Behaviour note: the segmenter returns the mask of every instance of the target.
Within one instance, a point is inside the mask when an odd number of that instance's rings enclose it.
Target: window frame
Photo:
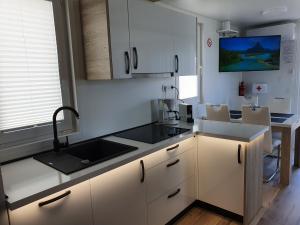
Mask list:
[[[54,20],[56,35],[58,58],[59,72],[63,105],[71,106],[77,109],[76,90],[75,79],[71,56],[71,45],[69,35],[69,31],[66,4],[65,0],[40,0],[43,1],[52,1]],[[41,142],[53,139],[53,131],[52,121],[49,121],[49,123],[39,124],[35,126],[25,127],[20,127],[20,129],[14,129],[10,131],[0,131],[0,150],[4,150],[9,148]],[[66,136],[79,131],[79,123],[70,112],[64,111],[64,120],[59,122],[57,126],[59,136]]]

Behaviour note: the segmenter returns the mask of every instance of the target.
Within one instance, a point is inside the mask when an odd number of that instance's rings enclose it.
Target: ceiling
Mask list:
[[[241,26],[252,26],[269,23],[280,22],[278,21],[296,20],[300,19],[300,0],[160,0],[163,2],[179,8],[205,16],[216,19],[221,20],[231,20],[235,24]],[[265,10],[271,12],[264,15],[261,13]],[[288,9],[284,13],[282,8]]]

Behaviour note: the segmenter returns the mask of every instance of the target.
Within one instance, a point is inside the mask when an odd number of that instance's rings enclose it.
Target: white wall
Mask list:
[[[220,22],[215,20],[200,16],[198,16],[198,20],[203,26],[203,85],[203,89],[204,103],[221,104],[229,104],[231,108],[237,108],[236,100],[238,97],[238,89],[239,83],[242,79],[242,73],[219,73],[219,36],[216,31],[220,28]],[[208,47],[207,42],[208,38],[210,38],[213,40],[213,44],[211,48]]]
[[[164,97],[162,90],[162,85],[175,85],[175,78],[141,78],[139,79],[120,80],[108,81],[95,81],[77,80],[78,101],[80,117],[80,134],[71,138],[75,141],[91,138],[134,127],[149,123],[151,123],[151,100]],[[174,92],[172,91],[168,94],[173,94],[172,97],[174,96]]]
[[[268,83],[268,93],[266,94],[259,95],[259,105],[269,105],[272,98],[277,97],[290,98],[292,105],[292,113],[297,113],[299,105],[298,101],[299,83],[299,66],[297,58],[297,49],[295,51],[295,64],[290,64],[284,63],[283,56],[283,52],[281,49],[281,67],[279,71],[248,72],[243,73],[243,79],[247,85],[247,89],[251,91],[251,83]],[[271,33],[268,32],[269,29],[263,29],[253,30],[247,33],[252,36],[257,35],[272,35],[276,34],[281,35],[286,35],[286,32],[280,28],[281,24],[278,28],[277,26],[275,33],[272,31],[273,29],[270,30]],[[300,24],[298,24],[296,28],[296,36],[300,38]],[[295,48],[299,49],[299,38],[295,43]]]

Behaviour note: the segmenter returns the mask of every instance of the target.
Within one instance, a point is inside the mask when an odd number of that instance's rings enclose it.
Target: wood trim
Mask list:
[[[0,166],[0,224],[3,225],[9,225],[7,209],[6,210],[5,199],[4,190],[3,185],[1,171],[1,163]]]
[[[250,224],[262,207],[263,192],[262,188],[263,182],[263,141],[264,137],[262,134],[260,137],[246,145],[245,156],[245,183],[244,188],[245,186],[244,203],[244,225]]]
[[[85,57],[87,77],[88,80],[108,80],[112,79],[111,56],[110,47],[108,17],[108,5],[107,0],[80,0],[82,23],[83,38],[85,53]]]
[[[272,131],[275,132],[279,132],[282,134],[281,155],[280,177],[280,183],[282,187],[287,186],[290,184],[291,180],[292,168],[291,161],[291,156],[292,150],[294,145],[293,142],[295,139],[295,132],[294,128],[288,127],[282,127],[272,126]]]
[[[295,151],[294,166],[299,168],[300,166],[300,128],[297,128],[295,132]]]

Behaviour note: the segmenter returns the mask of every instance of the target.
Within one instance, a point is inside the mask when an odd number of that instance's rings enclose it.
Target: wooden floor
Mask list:
[[[240,223],[235,222],[230,219],[224,217],[205,210],[203,209],[197,208],[193,208],[182,218],[176,223],[174,224],[179,225],[240,225]]]
[[[298,170],[293,171],[293,175],[292,182],[290,186],[281,190],[277,197],[272,201],[272,203],[266,211],[264,215],[257,225],[300,225],[300,169],[296,169]],[[176,225],[238,225],[240,224],[229,219],[224,217],[202,209],[194,208],[191,210],[176,223]]]
[[[279,194],[274,201],[272,205],[266,212],[263,217],[257,225],[300,225],[300,169],[296,169],[298,170],[293,171],[292,181],[290,186],[286,188],[281,190]]]

